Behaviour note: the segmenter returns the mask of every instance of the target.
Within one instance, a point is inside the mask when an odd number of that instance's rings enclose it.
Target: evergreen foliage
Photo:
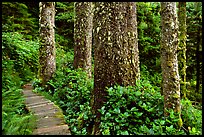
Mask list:
[[[7,58],[2,60],[2,134],[5,135],[27,135],[32,133],[32,131],[35,127],[35,117],[29,113],[27,109],[25,108],[24,99],[21,92],[21,87],[24,83],[20,77],[22,70],[21,72],[17,72],[15,68],[16,64],[16,60],[11,60]],[[29,75],[27,72],[27,77],[29,77]]]
[[[56,42],[57,42],[67,51],[71,48],[73,48],[74,42],[73,38],[74,34],[74,15],[75,17],[74,8],[74,2],[56,2],[56,14],[55,18],[56,32]]]
[[[38,41],[25,40],[24,35],[17,32],[3,32],[2,35],[2,51],[3,61],[10,60],[8,61],[13,61],[14,65],[14,69],[19,73],[20,73],[20,79],[21,77],[23,81],[29,81],[37,74],[38,68],[38,48],[39,46]]]
[[[26,35],[23,36],[27,38],[28,39],[36,39],[36,38],[38,31],[38,20],[35,18],[33,18],[31,13],[29,13],[29,9],[28,8],[24,3],[16,2],[2,2],[2,32],[19,32]]]
[[[26,110],[21,91],[21,87],[26,83],[32,81],[35,88],[35,92],[40,92],[59,105],[62,109],[70,129],[72,135],[87,135],[95,117],[91,112],[90,103],[91,92],[93,89],[93,79],[88,79],[85,72],[79,69],[75,71],[73,67],[74,52],[73,48],[74,12],[74,2],[56,2],[55,30],[56,48],[56,64],[57,70],[52,79],[47,83],[45,88],[41,87],[39,79],[35,78],[38,71],[38,53],[39,43],[38,38],[39,34],[39,7],[38,2],[2,2],[2,135],[23,135],[32,134],[32,131],[35,126],[35,118]],[[178,119],[175,118],[177,114],[171,111],[168,118],[163,116],[163,99],[161,85],[162,79],[161,74],[160,51],[160,34],[161,30],[160,17],[160,2],[137,2],[138,37],[141,78],[135,85],[126,87],[116,85],[111,87],[107,87],[108,96],[107,101],[99,110],[102,116],[102,121],[100,126],[100,130],[103,135],[202,135],[202,52],[202,3],[186,2],[187,18],[187,54],[187,99],[181,99],[182,109],[181,115],[183,122],[183,126],[178,130]]]
[[[141,2],[137,3],[137,10],[138,36],[139,40],[138,42],[140,62],[145,65],[148,66],[148,71],[149,69],[151,74],[153,74],[155,72],[161,72],[160,53],[160,31],[161,27],[160,20],[160,3],[158,2],[153,2],[149,3],[145,2]],[[152,58],[151,59],[151,60],[148,59]]]

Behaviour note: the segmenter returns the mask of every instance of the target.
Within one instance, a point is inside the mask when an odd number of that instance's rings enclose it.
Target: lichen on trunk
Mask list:
[[[172,109],[176,112],[181,113],[180,94],[180,80],[178,70],[177,50],[178,46],[178,24],[176,10],[176,3],[174,2],[161,2],[161,23],[162,29],[161,34],[162,32],[161,41],[161,57],[162,77],[163,81],[162,85],[163,87],[164,101],[164,112],[165,116],[169,115],[167,111],[166,110]],[[179,115],[179,119],[181,120],[180,113]]]
[[[74,63],[73,65],[75,69],[80,68],[84,69],[86,72],[89,78],[91,78],[92,69],[92,65],[91,61],[92,57],[91,55],[92,43],[92,39],[93,17],[92,6],[92,2],[75,2],[75,13],[74,30],[74,45],[75,43],[74,52]]]
[[[106,100],[107,93],[105,88],[113,86],[117,84],[124,86],[131,85],[135,85],[136,80],[140,78],[139,61],[139,56],[137,34],[136,6],[134,2],[96,2],[95,4],[94,17],[93,21],[94,25],[93,32],[94,39],[93,43],[94,47],[94,89],[92,93],[92,99],[93,99],[91,104],[93,112],[96,116],[96,121],[95,119],[93,134],[100,134],[99,132],[100,118],[100,114],[97,109],[101,108],[103,104]]]
[[[186,24],[186,2],[179,2],[179,7],[178,5],[179,11],[178,11],[179,27],[179,48],[178,46],[179,52],[179,67],[181,79],[181,91],[183,94],[184,98],[186,98],[186,67],[187,69],[186,62],[186,30],[187,32],[186,27],[187,27]]]
[[[55,19],[55,3],[53,2],[41,2],[39,3],[40,13],[39,17],[40,33],[40,39],[39,58],[39,65],[40,63],[39,70],[39,77],[42,81],[42,84],[43,86],[50,80],[54,73],[56,69],[56,61],[55,56],[56,58],[55,47],[55,33],[54,29],[55,25],[54,21]]]

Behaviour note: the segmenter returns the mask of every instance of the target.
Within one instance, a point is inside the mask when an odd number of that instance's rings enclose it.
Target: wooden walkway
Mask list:
[[[26,100],[25,101],[26,106],[30,112],[34,114],[35,115],[37,120],[36,123],[36,128],[33,132],[33,135],[71,135],[70,131],[67,124],[65,124],[64,117],[61,109],[52,102],[51,101],[36,93],[33,93],[31,84],[28,84],[24,86],[23,93]]]

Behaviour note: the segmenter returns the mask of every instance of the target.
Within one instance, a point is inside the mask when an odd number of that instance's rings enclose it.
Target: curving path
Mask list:
[[[33,93],[31,84],[27,84],[22,87],[24,87],[23,92],[22,92],[25,98],[25,104],[29,111],[35,115],[37,120],[36,123],[36,128],[33,132],[33,135],[71,135],[67,124],[65,124],[64,117],[64,116],[61,109],[52,102],[51,101],[36,93]]]

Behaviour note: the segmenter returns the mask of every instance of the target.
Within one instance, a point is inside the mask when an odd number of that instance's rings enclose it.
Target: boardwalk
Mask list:
[[[64,119],[63,114],[60,108],[55,105],[54,103],[40,95],[32,92],[32,86],[29,84],[28,84],[24,86],[23,93],[25,97],[25,103],[29,111],[33,113],[36,117],[37,121],[36,122],[36,128],[33,132],[33,135],[71,135],[71,134],[68,128],[68,127],[67,123],[66,125]]]

